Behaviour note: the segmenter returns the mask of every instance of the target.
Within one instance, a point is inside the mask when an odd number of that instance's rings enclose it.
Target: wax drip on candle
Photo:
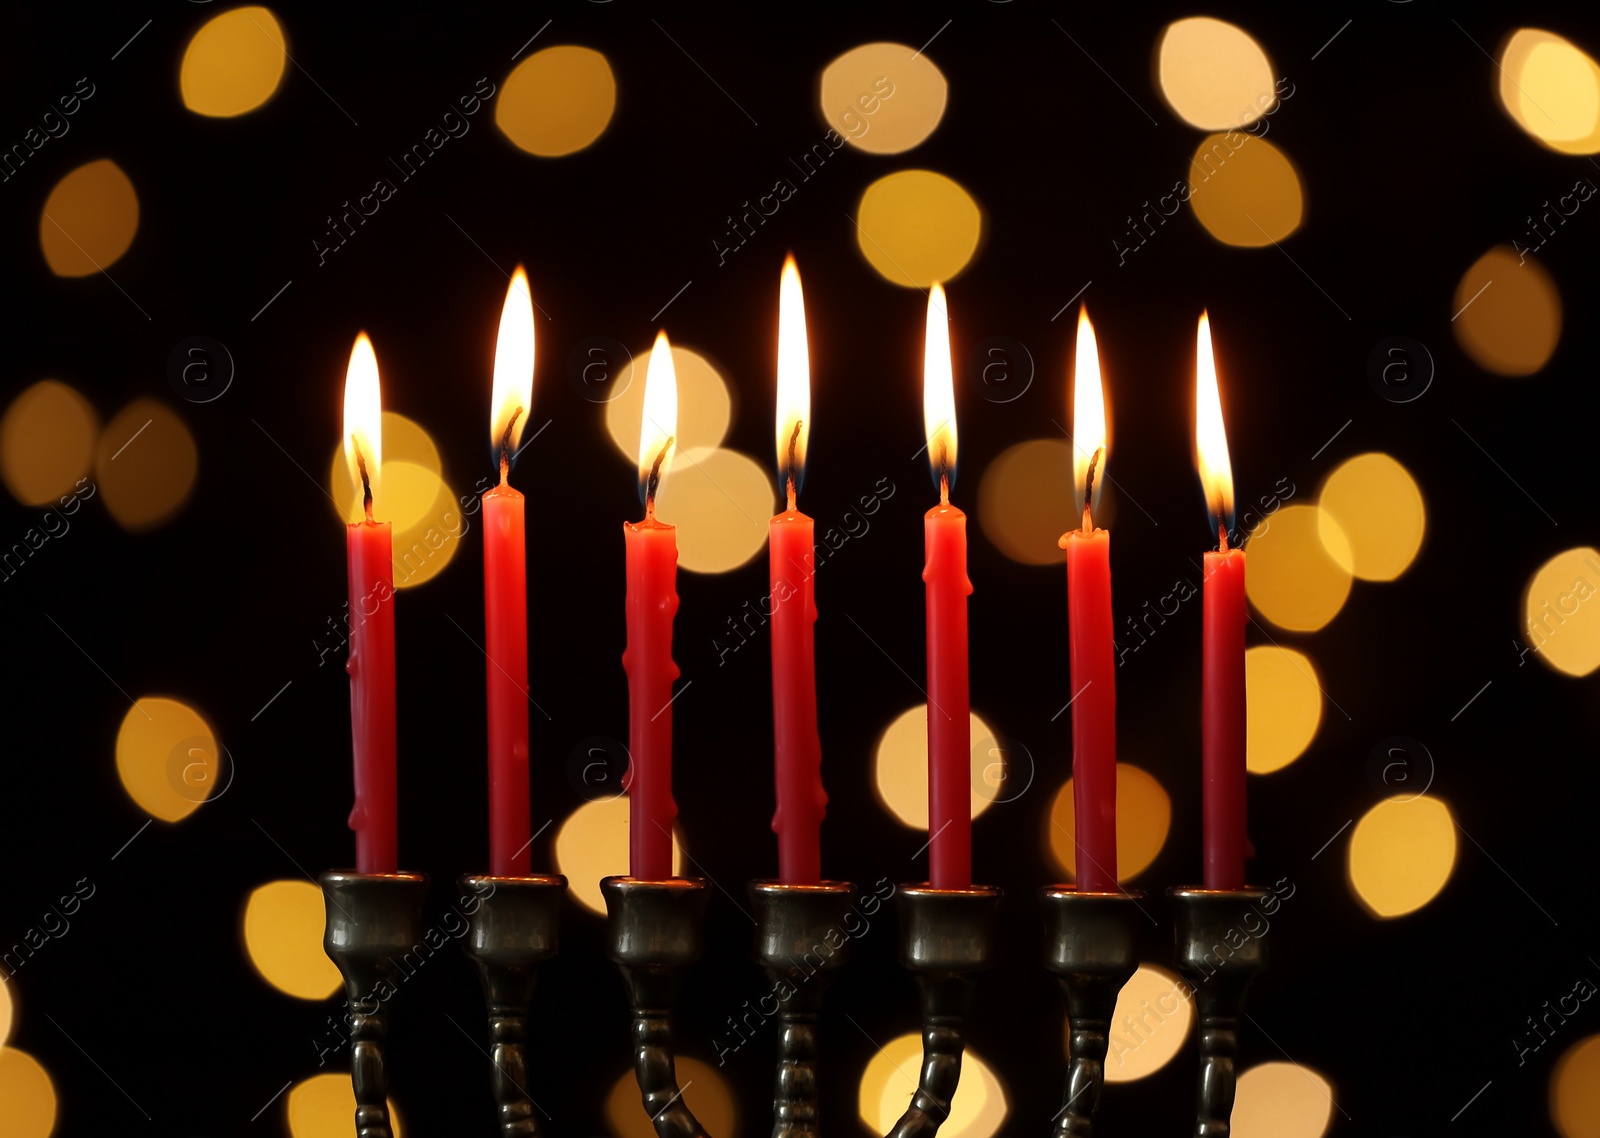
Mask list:
[[[797,419],[789,443],[786,476],[787,507],[789,511],[795,511],[797,498],[796,485],[797,453],[798,439],[803,421]]]
[[[363,504],[366,522],[373,523],[373,498],[368,470],[364,456],[360,449],[359,442],[352,435],[352,446],[355,452],[357,465],[363,488]]]
[[[1104,447],[1096,449],[1090,460],[1087,470],[1085,487],[1082,531],[1085,536],[1090,535],[1093,531],[1091,508],[1096,467],[1103,453]]]
[[[662,465],[675,440],[675,436],[669,436],[665,442],[653,463],[646,487],[646,520],[654,520],[655,499],[659,485]]]
[[[505,428],[500,445],[500,485],[506,485],[508,480],[509,466],[511,456],[512,434],[515,423],[523,412],[523,408],[519,405],[512,414]]]

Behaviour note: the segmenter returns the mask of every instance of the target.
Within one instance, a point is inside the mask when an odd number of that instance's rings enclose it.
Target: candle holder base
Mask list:
[[[324,949],[342,974],[351,1019],[352,1081],[356,1101],[355,1127],[358,1138],[394,1138],[387,1105],[389,1083],[383,1048],[388,1029],[387,1001],[396,993],[401,969],[397,959],[414,950],[422,938],[422,911],[428,879],[419,873],[367,874],[341,871],[324,873],[319,880],[326,902]]]
[[[1258,910],[1270,895],[1265,889],[1247,887],[1235,890],[1173,888],[1168,891],[1175,908],[1176,967],[1194,990],[1199,1020],[1198,1036],[1200,1060],[1194,1138],[1228,1138],[1236,1089],[1239,1021],[1247,988],[1266,963],[1264,940],[1251,932],[1247,917]]]
[[[857,887],[844,881],[803,885],[757,880],[748,885],[757,923],[755,953],[772,985],[772,994],[780,1003],[779,1053],[775,1083],[773,1138],[817,1138],[820,1128],[818,1087],[819,1065],[817,1026],[827,983],[846,964],[851,936],[841,927],[855,900]]]
[[[939,889],[926,884],[902,885],[896,893],[901,925],[901,962],[916,975],[920,994],[924,1056],[919,1085],[908,1108],[890,1132],[889,1138],[931,1138],[948,1117],[959,1079],[974,974],[991,964],[994,950],[994,917],[1003,891],[993,886],[972,886],[961,889]]]
[[[494,1094],[501,1138],[536,1138],[539,1132],[527,1083],[525,1047],[528,1033],[528,1009],[537,979],[537,966],[557,955],[559,911],[567,886],[565,876],[504,876],[468,875],[459,880],[465,907],[476,901],[468,916],[469,932],[463,952],[475,962],[480,973],[488,1009]]]
[[[1093,1132],[1093,1121],[1103,1087],[1109,1030],[1119,992],[1137,968],[1136,938],[1142,892],[1082,892],[1070,886],[1051,886],[1040,891],[1045,910],[1045,965],[1058,976],[1070,1028],[1069,1065],[1062,1107],[1053,1132],[1060,1138],[1088,1138]]]
[[[709,894],[705,880],[678,878],[651,880],[615,876],[603,879],[600,886],[607,905],[609,954],[622,973],[633,1015],[632,1037],[636,1076],[644,1107],[659,1138],[703,1138],[705,1132],[682,1099],[674,1068],[674,1041],[670,1019],[688,969],[701,955],[703,917]]]

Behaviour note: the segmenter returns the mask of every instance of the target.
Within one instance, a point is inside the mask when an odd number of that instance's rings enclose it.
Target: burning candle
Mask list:
[[[925,334],[924,385],[924,418],[930,467],[939,486],[940,502],[925,514],[925,583],[927,663],[930,860],[930,883],[934,888],[963,889],[971,885],[971,782],[967,599],[973,590],[966,569],[966,515],[948,502],[956,471],[957,434],[946,300],[941,284],[935,283],[930,291]]]
[[[396,681],[392,531],[390,523],[374,521],[374,499],[381,471],[381,402],[377,364],[370,339],[362,331],[355,341],[348,367],[344,393],[344,449],[354,483],[362,486],[364,518],[347,526],[347,560],[351,632],[347,668],[350,680],[355,800],[348,822],[357,839],[357,871],[366,875],[397,872]]]
[[[1109,440],[1103,386],[1095,336],[1085,308],[1079,311],[1073,384],[1074,502],[1082,502],[1082,524],[1059,539],[1066,556],[1069,599],[1069,651],[1072,716],[1076,877],[1079,889],[1090,893],[1117,891],[1116,803],[1115,667],[1108,530],[1094,527],[1091,512],[1106,478]]]
[[[810,422],[809,365],[802,288],[793,256],[787,258],[781,274],[777,374],[776,450],[779,472],[786,490],[787,508],[771,520],[769,529],[774,717],[776,809],[771,826],[779,838],[779,879],[785,884],[814,884],[820,881],[820,828],[827,800],[821,778],[814,654],[814,519],[798,510],[796,500],[803,473]]]
[[[526,876],[530,873],[529,716],[524,496],[508,484],[511,463],[527,421],[531,402],[535,336],[531,299],[526,273],[519,264],[508,288],[499,324],[491,401],[490,440],[499,465],[499,484],[483,494],[485,601],[485,639],[488,729],[490,872],[497,876]]]
[[[1246,553],[1229,547],[1229,529],[1233,521],[1233,487],[1208,315],[1203,313],[1198,324],[1196,374],[1196,450],[1209,518],[1219,543],[1216,551],[1203,554],[1203,694],[1202,727],[1204,883],[1207,889],[1238,889],[1244,886],[1246,795],[1245,583]]]
[[[625,523],[627,645],[622,659],[629,683],[629,736],[630,764],[625,783],[630,802],[630,875],[636,878],[660,880],[672,877],[672,831],[677,811],[671,788],[672,737],[671,720],[672,683],[680,673],[671,656],[673,623],[678,604],[675,586],[677,555],[675,528],[655,518],[656,495],[674,450],[677,413],[676,379],[667,336],[660,331],[651,352],[645,381],[638,468],[645,513],[640,523]]]

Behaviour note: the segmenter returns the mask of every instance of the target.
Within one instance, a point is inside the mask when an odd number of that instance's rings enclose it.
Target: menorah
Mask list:
[[[708,884],[701,878],[644,879],[620,876],[603,879],[610,957],[620,970],[631,1008],[632,1053],[642,1104],[659,1138],[710,1138],[684,1101],[676,1076],[672,1017],[687,973],[701,954]],[[820,1135],[818,1023],[829,979],[847,965],[849,937],[839,933],[858,895],[854,883],[830,881],[808,885],[756,880],[748,885],[757,924],[754,951],[780,1002],[771,1138],[816,1138]],[[919,985],[923,1054],[918,1088],[888,1138],[932,1138],[949,1116],[958,1084],[976,978],[993,960],[1000,889],[984,885],[952,889],[916,884],[897,888],[900,960]],[[1044,966],[1058,977],[1070,1030],[1062,1107],[1050,1122],[1053,1136],[1091,1136],[1104,1082],[1109,1030],[1119,991],[1137,969],[1136,934],[1143,915],[1138,891],[1089,892],[1058,884],[1040,889]],[[567,882],[563,876],[498,877],[461,877],[470,927],[463,949],[479,968],[488,1009],[492,1084],[501,1138],[534,1138],[539,1132],[527,1085],[524,1049],[537,968],[557,954],[559,912]],[[392,1138],[383,1047],[399,968],[396,961],[421,941],[425,875],[329,872],[321,877],[327,909],[325,949],[341,971],[352,1016],[352,1077],[357,1138]],[[1171,888],[1176,966],[1192,990],[1197,1013],[1199,1065],[1194,1138],[1227,1138],[1235,1095],[1239,1021],[1248,985],[1265,964],[1265,940],[1252,932],[1273,896],[1266,889]]]

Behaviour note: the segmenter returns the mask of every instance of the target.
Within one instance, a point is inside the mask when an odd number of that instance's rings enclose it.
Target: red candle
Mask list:
[[[941,284],[930,289],[925,338],[924,383],[924,414],[929,460],[940,487],[940,503],[925,514],[925,570],[929,776],[930,883],[934,888],[961,889],[971,886],[971,756],[968,663],[967,598],[973,591],[966,569],[966,514],[949,503],[949,490],[956,471],[957,434],[946,300]]]
[[[348,524],[347,555],[351,633],[347,669],[350,679],[355,801],[348,821],[357,838],[357,871],[366,875],[397,872],[396,677],[392,536],[391,523],[374,521],[373,500],[381,469],[381,405],[377,364],[371,342],[364,331],[357,336],[348,367],[344,396],[344,447],[354,483],[363,486],[363,520]]]
[[[508,484],[509,467],[529,415],[535,343],[531,298],[525,272],[519,264],[508,289],[499,324],[491,402],[491,440],[498,450],[500,482],[482,495],[485,565],[485,642],[488,724],[490,873],[497,876],[525,876],[530,873],[529,716],[524,496]]]
[[[1233,486],[1208,316],[1203,312],[1198,327],[1196,381],[1196,442],[1209,516],[1217,526],[1218,549],[1203,556],[1203,692],[1202,723],[1204,880],[1207,889],[1238,889],[1243,887],[1246,838],[1245,552],[1229,548],[1228,531],[1233,519]]]
[[[1091,511],[1106,477],[1108,434],[1103,388],[1095,337],[1085,310],[1080,308],[1073,387],[1074,472],[1075,500],[1083,503],[1082,527],[1065,534],[1058,543],[1066,552],[1069,604],[1069,646],[1072,722],[1076,878],[1079,891],[1118,892],[1116,833],[1115,659],[1108,530],[1094,527]]]
[[[786,488],[787,509],[772,518],[769,529],[776,806],[772,827],[779,837],[779,878],[783,884],[816,884],[821,880],[820,829],[827,800],[821,777],[821,747],[818,729],[814,655],[814,625],[817,615],[813,588],[814,520],[797,509],[796,498],[803,471],[810,424],[809,366],[802,289],[793,256],[786,259],[781,276],[777,379],[776,448],[778,463]]]
[[[629,680],[630,764],[625,784],[630,802],[630,874],[637,879],[662,880],[673,876],[671,835],[677,811],[671,788],[672,741],[671,718],[672,684],[680,673],[671,655],[673,622],[679,604],[675,588],[677,553],[675,528],[655,518],[656,494],[674,451],[677,411],[676,380],[667,336],[661,331],[650,354],[645,382],[638,471],[645,502],[645,517],[640,523],[625,523],[627,644],[622,660]]]

